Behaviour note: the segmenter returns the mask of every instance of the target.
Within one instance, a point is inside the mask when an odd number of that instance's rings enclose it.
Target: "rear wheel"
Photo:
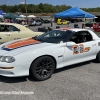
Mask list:
[[[39,58],[34,62],[33,63],[30,69],[31,75],[36,79],[42,81],[47,79],[50,78],[54,71],[55,67],[55,63],[53,59],[51,57],[47,56],[44,56]]]
[[[96,61],[99,62],[100,62],[100,51],[99,51],[96,57]]]

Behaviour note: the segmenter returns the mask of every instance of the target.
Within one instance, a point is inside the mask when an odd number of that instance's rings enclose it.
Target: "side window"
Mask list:
[[[9,25],[0,25],[0,32],[9,32]]]
[[[87,31],[82,31],[75,33],[70,39],[70,41],[72,41],[76,43],[81,43],[91,41],[93,40],[91,34]]]
[[[0,30],[2,33],[5,27],[5,25],[0,25]]]
[[[14,27],[16,26],[10,25],[10,31],[14,32],[12,31],[18,31],[18,28]]]

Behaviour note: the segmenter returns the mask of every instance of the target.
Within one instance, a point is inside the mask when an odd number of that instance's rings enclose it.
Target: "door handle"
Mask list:
[[[6,36],[10,36],[10,34],[6,34]]]

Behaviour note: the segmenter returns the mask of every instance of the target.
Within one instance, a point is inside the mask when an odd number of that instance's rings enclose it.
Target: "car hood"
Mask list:
[[[38,49],[49,46],[54,45],[53,43],[48,43],[35,40],[31,38],[30,39],[26,39],[17,41],[15,42],[11,42],[5,45],[6,44],[2,45],[2,46],[0,50],[0,55],[11,56],[12,55],[13,56],[18,54],[24,52],[32,50]]]

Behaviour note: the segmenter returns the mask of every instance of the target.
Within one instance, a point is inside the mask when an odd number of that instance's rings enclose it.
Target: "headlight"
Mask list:
[[[5,61],[6,57],[7,56],[1,56],[0,59],[1,62],[6,62],[6,59]]]
[[[15,58],[10,56],[0,56],[0,60],[1,62],[5,62],[10,63],[15,61]]]

